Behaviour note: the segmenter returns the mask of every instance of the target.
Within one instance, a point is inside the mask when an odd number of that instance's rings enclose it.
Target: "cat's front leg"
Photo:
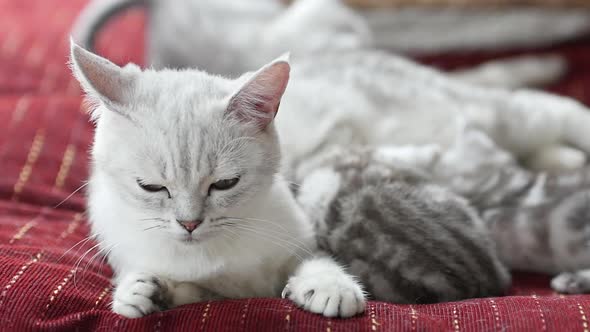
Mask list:
[[[207,300],[219,298],[219,297],[194,283],[188,282],[176,282],[147,273],[128,273],[117,286],[115,290],[113,304],[113,311],[126,317],[131,318],[138,318],[159,311],[168,309],[187,304],[199,302]]]
[[[329,257],[317,257],[303,262],[289,279],[282,293],[282,298],[288,298],[304,309],[316,313],[321,314],[327,317],[350,317],[364,312],[366,305],[366,301],[364,293],[360,284],[340,266]]]
[[[170,282],[164,279],[148,273],[135,272],[129,273],[122,277],[115,289],[113,300],[112,308],[114,312],[129,318],[139,318],[157,311],[166,309],[170,306],[172,299],[170,288]]]

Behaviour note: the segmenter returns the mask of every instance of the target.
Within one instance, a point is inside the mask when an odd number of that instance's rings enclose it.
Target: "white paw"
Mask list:
[[[123,316],[130,318],[138,318],[166,308],[168,288],[165,282],[152,275],[143,273],[131,273],[123,278],[115,290],[113,302],[113,311]]]
[[[311,312],[321,314],[327,317],[351,317],[365,311],[366,301],[363,292],[359,284],[351,277],[347,275],[337,274],[329,274],[327,275],[321,275],[301,277],[291,277],[284,289],[282,295],[283,298],[288,298],[304,309]]]
[[[560,274],[552,279],[551,286],[556,292],[568,294],[581,294],[590,292],[590,280],[587,274],[579,273],[572,273],[566,272]]]

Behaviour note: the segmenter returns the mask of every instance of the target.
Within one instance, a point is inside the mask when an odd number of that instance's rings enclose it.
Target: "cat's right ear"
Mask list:
[[[109,109],[113,111],[122,113],[126,105],[129,104],[140,70],[136,67],[128,67],[122,68],[108,60],[92,53],[84,49],[71,40],[71,48],[70,61],[73,74],[80,83],[85,92],[92,98],[100,101]]]
[[[254,74],[229,101],[228,113],[236,115],[241,120],[255,124],[260,129],[265,129],[272,121],[277,114],[281,99],[288,84],[290,72],[289,58],[288,54],[286,54],[266,65]]]

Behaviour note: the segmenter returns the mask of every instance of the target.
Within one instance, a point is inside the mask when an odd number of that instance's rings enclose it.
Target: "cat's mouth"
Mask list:
[[[180,239],[181,242],[187,244],[193,244],[199,242],[197,238],[193,237],[192,234],[185,234],[181,236]]]

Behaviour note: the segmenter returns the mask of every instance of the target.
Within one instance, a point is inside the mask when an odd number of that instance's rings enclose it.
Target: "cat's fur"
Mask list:
[[[488,134],[498,145],[526,161],[543,160],[545,164],[537,166],[559,169],[579,168],[585,161],[584,151],[590,151],[590,141],[586,139],[590,129],[590,112],[582,105],[573,100],[540,92],[525,90],[508,91],[501,89],[485,88],[460,82],[431,69],[394,55],[375,51],[356,51],[343,53],[329,53],[296,62],[293,73],[294,78],[286,95],[287,101],[282,106],[293,111],[283,113],[281,121],[276,122],[280,133],[284,133],[282,147],[288,160],[300,160],[322,148],[332,145],[379,145],[438,144],[444,149],[451,145],[467,122]],[[578,158],[560,159],[562,149],[567,149],[564,144],[576,148]],[[318,94],[308,98],[315,91],[330,91]],[[550,160],[539,156],[555,156]]]
[[[275,296],[288,276],[292,274],[285,295],[309,310],[327,315],[349,316],[364,310],[364,301],[359,285],[329,258],[309,258],[297,269],[297,257],[314,248],[313,233],[278,173],[279,150],[286,164],[304,160],[317,151],[335,145],[384,145],[437,143],[445,151],[466,122],[484,131],[512,153],[526,160],[543,154],[547,147],[563,149],[560,144],[567,143],[589,151],[590,115],[584,107],[568,99],[537,92],[499,90],[467,85],[393,55],[376,52],[327,53],[295,64],[275,122],[268,123],[275,113],[280,95],[276,87],[286,87],[285,61],[276,61],[254,74],[247,74],[234,81],[197,71],[142,71],[132,64],[123,68],[73,46],[74,72],[88,93],[98,101],[96,138],[93,153],[94,166],[90,183],[89,206],[93,227],[116,272],[115,310],[128,316],[138,316],[157,309],[160,301],[173,305],[215,297]],[[207,229],[218,213],[240,218],[239,222],[230,220],[218,234],[232,234],[239,229],[238,240],[212,238],[199,250],[170,239],[170,231],[180,237],[185,232],[174,219],[198,220],[208,183],[221,179],[206,177],[211,169],[209,155],[227,158],[218,177],[242,176],[240,182],[245,190],[217,199],[199,229]],[[143,193],[136,180],[149,184],[170,181],[176,200],[169,201],[166,193]],[[237,115],[228,123],[222,115],[227,108]],[[258,109],[270,110],[269,102],[276,108],[261,115]],[[274,131],[275,126],[281,138],[280,149]],[[190,295],[178,299],[179,294]]]
[[[436,182],[467,198],[481,215],[495,242],[501,259],[509,268],[558,275],[552,282],[553,289],[560,292],[575,293],[590,291],[590,277],[584,269],[590,269],[590,168],[586,167],[559,173],[533,172],[519,165],[510,154],[497,147],[490,139],[480,132],[468,130],[447,153],[431,166],[430,171]]]
[[[352,11],[337,0],[296,0],[288,7],[282,0],[174,0],[94,0],[84,9],[75,25],[74,31],[79,43],[92,50],[96,34],[109,19],[132,5],[146,7],[149,20],[147,29],[148,47],[146,54],[150,64],[159,67],[194,66],[213,73],[238,75],[245,71],[255,69],[285,51],[290,51],[296,55],[307,54],[328,49],[347,49],[371,46],[389,50],[419,52],[445,51],[451,49],[472,49],[532,46],[552,43],[579,35],[590,29],[589,12],[576,8],[540,8],[523,6],[507,10],[500,8],[447,8],[443,11],[438,9],[409,7],[368,11]]]
[[[510,284],[510,276],[498,258],[491,239],[482,221],[465,199],[438,185],[415,166],[429,160],[435,151],[426,147],[410,153],[420,160],[408,161],[403,148],[377,149],[356,148],[342,149],[337,148],[322,153],[300,166],[302,175],[301,184],[297,191],[299,202],[314,224],[319,247],[329,253],[348,266],[351,273],[358,276],[373,299],[398,303],[429,303],[451,301],[469,298],[503,295]]]
[[[139,317],[161,309],[216,298],[277,297],[283,294],[307,310],[327,316],[349,317],[364,311],[365,301],[361,286],[330,258],[316,252],[311,226],[289,191],[288,183],[279,175],[280,147],[273,120],[289,78],[290,67],[286,59],[278,59],[255,73],[247,74],[234,81],[196,71],[143,71],[132,65],[121,68],[72,44],[71,57],[74,74],[98,108],[92,112],[97,126],[92,152],[92,169],[88,190],[89,212],[92,229],[115,272],[113,311],[128,317]],[[237,184],[226,191],[214,186],[220,180],[238,178]],[[155,189],[145,190],[142,185],[160,185]],[[199,226],[191,233],[185,225]]]
[[[590,168],[585,168],[555,174],[535,173],[520,166],[511,155],[497,146],[484,133],[469,129],[460,135],[450,149],[443,151],[434,145],[424,146],[362,148],[351,149],[333,148],[321,151],[295,166],[294,179],[301,182],[301,187],[297,187],[298,200],[315,225],[319,246],[350,266],[350,271],[359,276],[372,296],[376,299],[410,303],[419,299],[452,299],[456,296],[486,296],[504,289],[508,280],[498,258],[507,268],[556,275],[551,284],[556,291],[567,293],[590,293]],[[476,257],[479,264],[455,264],[460,259],[466,261]],[[412,243],[412,256],[400,255],[406,250],[408,241]],[[464,198],[475,210],[465,207]],[[452,211],[471,211],[459,215]],[[473,268],[475,273],[463,270]]]
[[[239,73],[256,67],[272,57],[292,48],[295,54],[305,55],[298,60],[303,79],[296,80],[304,89],[290,88],[296,111],[286,115],[304,119],[295,128],[304,127],[304,123],[313,124],[308,136],[298,129],[284,137],[298,141],[295,145],[288,141],[283,148],[293,150],[286,153],[289,158],[300,157],[331,138],[332,130],[338,127],[336,141],[347,135],[370,144],[403,144],[435,142],[444,146],[458,132],[453,120],[446,128],[439,128],[440,123],[463,116],[476,123],[504,147],[527,161],[530,167],[537,169],[570,169],[580,167],[586,161],[584,153],[574,151],[574,158],[563,159],[564,143],[589,153],[590,146],[584,138],[590,127],[590,117],[584,107],[566,99],[525,91],[510,93],[497,89],[479,88],[475,85],[514,87],[543,82],[559,76],[564,71],[560,61],[551,58],[542,60],[532,59],[483,67],[472,71],[455,73],[451,80],[436,72],[416,65],[400,57],[372,51],[359,51],[366,39],[362,20],[336,0],[299,0],[271,21],[260,18],[283,7],[273,0],[259,0],[246,5],[240,0],[226,0],[206,3],[192,0],[184,2],[152,1],[152,22],[165,22],[175,15],[189,15],[193,12],[205,16],[196,22],[205,26],[197,29],[192,22],[184,37],[179,39],[173,24],[154,24],[153,38],[170,44],[153,53],[168,59],[147,60],[157,68],[163,66],[194,66],[216,73]],[[138,0],[113,0],[109,2],[96,1],[84,12],[75,29],[82,40],[91,44],[98,25],[118,9],[133,4],[146,4]],[[198,50],[212,54],[193,53],[191,38],[203,39]],[[335,92],[310,100],[309,91],[330,90]],[[329,20],[314,19],[324,13],[331,13]],[[162,51],[188,48],[176,55]],[[514,118],[527,119],[525,128],[517,128],[522,123]],[[319,49],[301,49],[302,45],[317,45]],[[471,84],[461,84],[456,78],[463,79]],[[301,109],[311,110],[301,117]],[[439,109],[434,117],[433,104]],[[244,44],[231,46],[234,40]],[[321,114],[314,113],[322,108]]]
[[[365,21],[337,0],[299,0],[287,7],[279,0],[217,0],[213,1],[193,0],[98,0],[90,3],[82,12],[73,29],[76,39],[86,48],[93,49],[96,34],[105,22],[118,13],[130,7],[141,6],[148,8],[149,23],[147,34],[149,40],[146,55],[148,63],[154,68],[173,68],[196,67],[211,73],[227,75],[239,75],[246,71],[254,70],[288,50],[294,56],[319,52],[324,50],[357,49],[371,45],[371,34]]]

